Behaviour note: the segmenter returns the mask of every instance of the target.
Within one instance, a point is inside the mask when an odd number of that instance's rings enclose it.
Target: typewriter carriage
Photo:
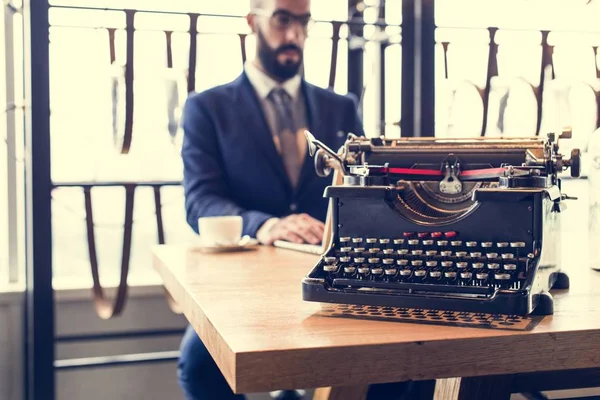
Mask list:
[[[580,154],[576,148],[568,160],[558,152],[558,139],[551,133],[547,138],[475,139],[458,139],[412,138],[408,139],[364,138],[350,134],[344,145],[336,153],[305,132],[318,175],[325,177],[334,172],[333,182],[323,194],[330,199],[324,255],[303,280],[303,298],[308,301],[377,305],[525,315],[531,313],[552,314],[552,298],[548,291],[552,287],[568,288],[568,276],[559,270],[560,247],[556,237],[560,227],[560,215],[565,210],[558,174],[570,168],[572,177],[580,177]],[[477,250],[464,257],[466,248],[455,248],[452,256],[440,256],[447,248],[438,245],[453,240],[431,240],[444,232],[459,232],[458,239],[475,240]],[[426,244],[437,241],[436,255],[428,258]],[[484,246],[494,244],[491,254],[498,259],[486,258]],[[365,238],[380,241],[365,246]],[[388,243],[392,241],[404,244],[396,248]],[[352,244],[341,240],[363,240]],[[453,264],[450,270],[440,266]],[[368,271],[360,276],[356,270]],[[569,138],[568,132],[558,138]],[[410,271],[409,277],[399,275]],[[527,250],[515,256],[519,249]],[[512,218],[514,226],[506,222]],[[471,278],[462,281],[463,275]]]

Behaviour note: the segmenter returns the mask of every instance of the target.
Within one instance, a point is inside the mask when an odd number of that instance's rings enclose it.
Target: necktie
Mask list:
[[[277,129],[276,133],[279,139],[281,150],[281,154],[287,174],[294,188],[297,185],[302,165],[300,158],[300,152],[298,146],[296,132],[291,105],[291,97],[284,89],[276,88],[269,94],[269,98],[274,106],[276,117],[276,122]]]

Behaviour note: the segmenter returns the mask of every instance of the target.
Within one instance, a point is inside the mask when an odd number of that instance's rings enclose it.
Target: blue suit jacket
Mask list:
[[[198,217],[240,214],[243,218],[243,234],[255,237],[257,230],[268,219],[274,216],[281,217],[293,213],[306,213],[321,221],[325,220],[328,202],[323,196],[324,188],[331,183],[331,178],[319,178],[314,171],[314,160],[307,152],[298,186],[294,191],[285,172],[283,162],[277,151],[257,96],[246,75],[242,73],[235,81],[190,96],[185,105],[183,123],[184,136],[182,150],[186,214],[188,224],[198,233]],[[322,89],[303,80],[301,86],[306,103],[307,117],[310,133],[336,151],[344,142],[348,132],[364,135],[354,98],[337,94],[330,90]]]

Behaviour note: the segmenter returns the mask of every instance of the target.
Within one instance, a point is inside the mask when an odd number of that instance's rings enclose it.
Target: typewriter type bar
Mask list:
[[[553,312],[551,288],[567,288],[569,283],[558,262],[560,245],[558,238],[561,215],[566,211],[557,173],[568,166],[572,167],[572,175],[578,176],[578,152],[569,160],[562,160],[551,136],[547,142],[539,140],[505,141],[410,141],[400,142],[350,137],[339,158],[328,150],[322,162],[343,173],[343,184],[328,186],[324,195],[331,199],[331,246],[302,281],[304,300],[321,302],[520,315],[535,313],[549,314]],[[366,163],[376,157],[378,164]],[[402,151],[404,144],[412,151]],[[507,158],[516,164],[506,163]]]

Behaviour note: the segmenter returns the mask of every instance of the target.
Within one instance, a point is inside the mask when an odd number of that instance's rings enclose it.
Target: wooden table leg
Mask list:
[[[367,385],[352,385],[354,386],[332,387],[324,387],[315,389],[313,397],[313,400],[365,400],[368,392],[369,386]]]
[[[500,375],[502,376],[492,376],[474,377],[437,379],[434,394],[434,400],[459,400],[476,399],[499,400],[508,400],[511,396],[511,385],[512,381],[510,376]]]

